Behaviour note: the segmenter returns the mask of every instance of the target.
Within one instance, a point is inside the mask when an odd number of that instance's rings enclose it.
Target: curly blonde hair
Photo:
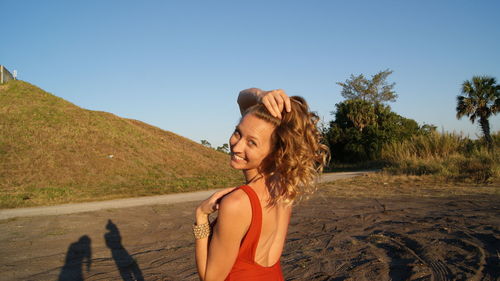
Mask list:
[[[264,159],[259,172],[264,175],[270,195],[268,202],[268,207],[274,206],[279,202],[286,204],[293,204],[295,200],[304,198],[316,191],[315,181],[329,160],[329,149],[322,141],[322,136],[318,128],[319,118],[316,113],[310,111],[305,99],[299,96],[291,96],[291,112],[282,111],[282,120],[272,116],[264,105],[260,103],[249,107],[244,113],[242,119],[246,114],[251,114],[274,125],[275,129],[271,137],[271,153]]]

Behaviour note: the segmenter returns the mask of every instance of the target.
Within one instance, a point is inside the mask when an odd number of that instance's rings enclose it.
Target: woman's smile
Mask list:
[[[245,161],[245,159],[233,153],[232,156],[232,160],[240,162]]]

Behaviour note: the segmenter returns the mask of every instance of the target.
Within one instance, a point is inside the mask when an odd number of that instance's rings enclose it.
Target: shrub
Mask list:
[[[440,163],[433,161],[428,161],[420,159],[406,159],[408,160],[401,161],[385,168],[384,170],[394,174],[420,175],[427,175],[440,173],[444,169]]]
[[[477,183],[486,183],[490,181],[494,174],[493,169],[493,160],[489,157],[485,157],[476,156],[472,157],[468,157],[458,163],[459,172],[456,176],[457,179],[462,180],[471,180]]]

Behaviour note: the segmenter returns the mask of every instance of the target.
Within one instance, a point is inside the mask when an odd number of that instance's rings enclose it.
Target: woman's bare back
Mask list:
[[[286,206],[278,203],[275,207],[267,208],[267,199],[263,199],[269,197],[267,190],[263,191],[256,190],[255,188],[250,187],[257,194],[261,208],[262,216],[262,224],[258,244],[256,249],[254,262],[261,266],[266,267],[272,266],[280,259],[285,241],[292,210],[292,206]],[[227,199],[241,202],[241,207],[245,209],[248,216],[242,217],[237,223],[242,223],[246,225],[247,231],[249,230],[252,218],[252,207],[250,199],[246,193],[246,192],[241,189],[235,189],[235,190],[226,195]]]
[[[285,241],[291,214],[292,207],[279,204],[270,208],[266,208],[267,200],[262,198],[268,198],[268,194],[262,194],[256,191],[261,206],[262,214],[262,225],[261,232],[255,255],[255,262],[260,265],[266,267],[272,266],[278,261],[281,256]]]

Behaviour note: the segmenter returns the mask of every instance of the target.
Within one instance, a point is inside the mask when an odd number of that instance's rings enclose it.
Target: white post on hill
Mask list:
[[[17,80],[17,70],[13,70],[13,76],[14,80]]]

